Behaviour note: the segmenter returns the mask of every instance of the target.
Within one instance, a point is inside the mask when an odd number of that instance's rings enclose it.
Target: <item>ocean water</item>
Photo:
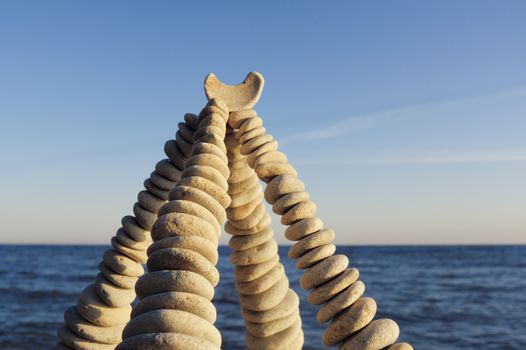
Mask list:
[[[416,349],[526,349],[526,246],[486,246],[482,247],[456,246],[423,247],[419,246],[398,247],[339,247],[338,253],[349,255],[352,265],[360,269],[362,279],[366,285],[366,295],[374,297],[378,303],[380,317],[394,318],[401,326],[401,339],[412,343]],[[0,246],[0,350],[48,349],[56,342],[56,331],[62,323],[63,310],[74,303],[81,290],[92,281],[97,272],[97,266],[105,246]],[[214,300],[219,315],[217,325],[223,334],[223,349],[243,349],[243,324],[233,284],[233,272],[228,260],[229,247],[221,247],[219,267],[222,276]],[[325,326],[316,324],[315,317],[316,309],[302,300],[301,310],[306,341],[304,349],[323,349],[320,339]],[[281,247],[280,252],[292,285],[304,301],[307,294],[297,286],[300,275],[286,256],[287,248]]]

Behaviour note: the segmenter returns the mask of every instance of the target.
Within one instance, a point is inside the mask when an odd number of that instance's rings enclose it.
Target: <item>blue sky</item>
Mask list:
[[[121,217],[130,213],[137,193],[156,162],[162,158],[163,143],[174,136],[176,127],[185,112],[197,112],[204,106],[203,79],[208,72],[215,72],[225,83],[239,83],[249,70],[257,70],[266,77],[266,88],[256,109],[299,171],[327,226],[335,227],[339,244],[526,243],[526,22],[526,3],[522,1],[450,1],[304,2],[256,2],[89,1],[1,1],[0,6],[0,113],[1,221],[0,242],[47,243],[107,243],[118,227]],[[282,229],[275,217],[276,233],[282,242]]]

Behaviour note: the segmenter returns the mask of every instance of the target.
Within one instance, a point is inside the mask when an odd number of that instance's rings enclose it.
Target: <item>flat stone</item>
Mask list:
[[[300,338],[302,333],[301,326],[301,320],[299,317],[294,325],[280,332],[268,337],[256,337],[247,332],[245,334],[246,345],[247,349],[256,350],[272,350],[293,349]]]
[[[142,264],[146,262],[147,258],[147,256],[145,250],[138,250],[129,248],[122,244],[118,241],[117,237],[112,237],[111,242],[112,247],[118,252],[123,254],[132,259],[138,263]]]
[[[208,209],[201,205],[197,203],[187,200],[174,200],[167,203],[160,208],[159,213],[159,217],[169,214],[174,213],[179,213],[192,215],[202,219],[206,221],[213,226],[214,226],[216,235],[219,236],[221,232],[221,226],[218,222],[216,218]]]
[[[149,247],[152,242],[148,232],[148,239],[141,241],[136,241],[131,238],[126,232],[124,228],[119,228],[117,231],[116,236],[115,236],[119,243],[131,249],[137,250],[144,251]]]
[[[170,181],[177,182],[180,178],[181,174],[181,170],[180,170],[168,159],[163,159],[157,163],[155,167],[155,171],[160,175],[170,180]],[[184,147],[192,147],[180,139],[176,139],[177,146],[182,152],[184,156],[188,156],[188,150],[183,150],[181,147],[181,142],[184,142]]]
[[[220,186],[209,180],[203,177],[192,176],[183,178],[178,182],[178,185],[192,187],[200,190],[206,193],[220,203],[223,208],[230,206],[231,199],[229,195]]]
[[[260,277],[269,272],[279,261],[279,255],[274,255],[268,260],[257,264],[241,266],[235,266],[235,273],[236,281],[240,282],[244,282],[251,281]]]
[[[155,185],[151,179],[146,179],[143,183],[143,185],[147,191],[164,200],[168,200],[169,192],[169,190],[166,190],[159,187]]]
[[[406,343],[397,343],[388,347],[387,350],[413,350],[413,348],[410,344]]]
[[[245,295],[249,295],[258,294],[263,292],[267,290],[277,283],[285,275],[285,271],[283,265],[279,262],[275,267],[266,274],[254,280],[247,282],[240,282],[236,281],[236,288],[239,293]]]
[[[117,346],[116,350],[171,350],[175,349],[180,350],[219,350],[220,348],[214,344],[203,339],[178,333],[151,333],[147,334],[142,334],[125,339],[122,343]]]
[[[218,139],[218,141],[210,143],[204,142],[198,142],[194,143],[193,154],[197,155],[200,154],[211,154],[215,156],[219,159],[226,164],[228,163],[228,159],[226,153],[226,148],[224,144],[223,139]],[[202,164],[198,164],[198,166],[211,166],[213,165]],[[186,168],[192,167],[192,164],[186,164]],[[222,173],[222,176],[225,180],[229,177],[225,177],[221,171],[219,172]],[[214,135],[214,138],[219,138],[219,136]]]
[[[334,279],[327,283],[312,290],[307,299],[310,304],[317,305],[327,302],[343,290],[355,282],[359,277],[359,271],[355,268],[349,268],[340,275]]]
[[[399,327],[393,320],[387,319],[380,319],[372,322],[362,330],[355,335],[347,339],[340,347],[341,350],[375,350],[382,349],[394,343],[399,335]]]
[[[295,309],[297,310],[291,314],[280,319],[264,323],[256,323],[246,322],[245,325],[247,331],[254,336],[259,337],[267,337],[273,335],[286,329],[292,326],[300,317],[299,313],[299,309]]]
[[[198,236],[175,236],[173,237],[168,237],[153,243],[148,249],[148,253],[149,255],[161,249],[170,248],[180,248],[192,250],[197,252],[203,256],[214,265],[218,262],[218,251],[216,246],[208,240]]]
[[[225,179],[228,179],[230,174],[227,164],[224,159],[214,154],[208,153],[196,154],[194,153],[187,161],[186,166],[199,165],[203,165],[210,166],[216,169],[221,172]]]
[[[206,278],[214,287],[219,283],[219,273],[215,266],[205,257],[197,252],[188,249],[178,248],[164,248],[154,252],[149,256],[147,264],[149,271],[170,270],[182,270],[195,272]]]
[[[278,253],[278,247],[277,242],[273,239],[270,240],[252,248],[240,251],[234,251],[230,256],[230,260],[232,264],[237,265],[248,265],[259,264],[269,260]]]
[[[214,293],[214,288],[208,280],[202,276],[194,272],[188,271],[154,271],[146,274],[137,281],[135,289],[137,296],[141,299],[154,294],[169,292],[181,292],[197,294],[208,300],[212,300]]]
[[[133,207],[133,211],[137,222],[138,222],[141,227],[148,231],[150,231],[157,217],[156,213],[153,213],[147,210],[138,203],[135,203]]]
[[[310,197],[308,193],[304,191],[297,192],[292,192],[284,195],[277,200],[272,206],[273,212],[279,215],[284,215],[293,207],[300,203],[308,201]],[[311,215],[307,217],[312,217]]]
[[[136,277],[140,276],[144,274],[144,270],[141,264],[125,255],[114,250],[107,250],[103,255],[103,262],[114,271],[125,276]]]
[[[64,319],[68,329],[80,337],[93,342],[104,344],[118,344],[122,339],[122,332],[124,328],[125,324],[111,327],[103,327],[95,325],[83,319],[78,313],[75,307],[69,307],[64,314]]]
[[[91,284],[83,290],[79,297],[77,304],[77,311],[83,318],[92,323],[99,326],[118,326],[124,324],[129,320],[131,311],[131,306],[129,305],[122,307],[110,307],[101,300],[97,293],[95,286]]]
[[[162,199],[147,191],[140,191],[138,194],[138,202],[147,210],[153,213],[156,213],[159,209],[166,201]]]
[[[274,321],[282,318],[287,316],[291,314],[297,310],[299,306],[299,298],[293,290],[289,288],[285,296],[281,302],[274,307],[268,310],[262,311],[254,311],[242,308],[241,312],[243,317],[247,322],[258,323],[264,323]]]
[[[306,218],[295,223],[288,227],[285,231],[285,235],[288,240],[293,241],[298,241],[318,231],[322,230],[323,226],[323,222],[318,218]]]
[[[324,344],[330,346],[335,345],[354,333],[355,333],[369,324],[373,319],[376,313],[377,307],[376,302],[371,298],[366,297],[364,298],[360,298],[351,306],[344,310],[330,323],[323,336],[323,340]]]
[[[297,172],[291,164],[287,163],[278,163],[268,162],[270,163],[259,164],[255,170],[259,178],[266,183],[270,182],[273,179],[277,176],[283,175],[287,174],[293,176],[297,176]]]
[[[219,171],[211,166],[202,165],[200,166],[190,166],[185,168],[181,176],[184,178],[189,177],[201,177],[213,182],[223,190],[226,191],[228,190],[228,182]]]
[[[123,307],[129,305],[134,301],[136,296],[134,289],[129,289],[121,288],[117,286],[104,277],[102,274],[98,274],[95,280],[95,286],[98,294],[101,299],[108,305],[114,307]]]
[[[57,334],[60,341],[71,348],[79,350],[113,350],[115,347],[115,345],[111,345],[99,343],[94,342],[83,338],[78,336],[74,333],[69,330],[66,326],[64,326],[58,330]]]
[[[314,264],[331,256],[336,252],[336,246],[331,243],[329,244],[323,245],[312,250],[308,252],[299,258],[296,262],[296,268],[300,270],[306,269]]]
[[[108,267],[102,262],[99,265],[99,269],[104,276],[110,281],[119,287],[129,289],[133,289],[139,277],[134,277],[122,275],[112,270]]]
[[[267,163],[285,163],[289,162],[285,154],[281,152],[277,151],[271,151],[260,155],[256,158],[255,159],[254,163],[254,167],[257,167],[262,164]]]
[[[283,276],[275,285],[263,292],[258,294],[250,295],[245,295],[239,294],[239,301],[241,306],[247,309],[255,311],[263,311],[271,309],[280,303],[283,299],[287,293],[289,288],[289,282],[287,277]]]
[[[265,134],[260,136],[259,136],[252,139],[246,142],[241,144],[241,154],[246,155],[251,153],[256,150],[260,147],[267,143],[272,141],[273,140],[273,136],[269,134]]]
[[[247,216],[242,219],[238,220],[234,220],[229,218],[232,225],[240,229],[249,229],[256,226],[261,220],[265,214],[266,210],[261,198],[259,200],[260,204],[255,207],[253,211],[248,214]],[[245,206],[237,208],[240,209]]]
[[[317,205],[313,202],[308,200],[299,203],[294,206],[287,211],[281,218],[281,223],[284,225],[290,225],[296,222],[306,218],[310,218],[315,216],[317,209]]]
[[[342,272],[347,268],[349,262],[348,258],[344,255],[335,255],[324,260],[314,265],[304,272],[300,280],[300,284],[303,289],[311,289],[319,286],[329,281],[336,276]]]
[[[300,257],[309,251],[320,246],[332,243],[335,237],[334,231],[331,229],[323,229],[308,236],[295,243],[289,250],[288,255],[290,259],[296,259]]]
[[[235,235],[249,235],[260,232],[268,227],[271,223],[271,218],[270,216],[266,211],[263,216],[256,226],[252,227],[248,229],[241,229],[234,226],[231,221],[228,221],[225,225],[225,231],[230,234]]]
[[[188,312],[178,310],[164,309],[154,310],[139,315],[132,319],[126,326],[123,332],[123,338],[129,338],[138,335],[158,332],[161,333],[174,333],[185,334],[197,338],[203,339],[219,347],[221,346],[221,335],[214,325],[202,318],[198,316]]]
[[[208,240],[217,246],[218,241],[218,236],[213,225],[212,225],[202,218],[189,214],[173,212],[159,217],[154,226],[151,233],[154,240],[155,241],[170,237],[179,236],[197,236]]]
[[[255,177],[250,177],[240,182],[232,183],[234,182],[229,182],[228,185],[229,183],[228,193],[231,195],[241,193],[250,189],[254,187],[259,184],[259,180],[256,175]]]
[[[226,215],[225,210],[218,201],[206,193],[198,189],[186,186],[175,186],[173,190],[170,193],[170,200],[184,200],[196,203],[202,206],[212,213],[217,220],[220,225],[226,220]]]
[[[362,296],[365,290],[365,286],[363,282],[357,281],[352,284],[346,289],[320,308],[316,316],[318,322],[323,323],[328,321],[341,311],[351,305]]]
[[[134,318],[139,315],[153,310],[166,309],[174,309],[182,311],[189,312],[202,318],[213,324],[216,320],[216,310],[213,304],[208,300],[196,294],[181,292],[167,292],[165,293],[155,294],[142,299],[135,305],[131,314],[133,319]]]
[[[150,239],[150,232],[139,226],[136,220],[133,216],[124,216],[121,221],[123,227],[126,232],[130,237],[132,239],[139,242],[142,242]]]
[[[268,152],[275,151],[278,149],[278,143],[275,139],[261,146],[249,154],[241,152],[246,155],[247,155],[247,162],[253,169],[256,158]]]
[[[229,220],[234,221],[242,220],[243,219],[250,215],[261,204],[261,200],[258,198],[240,207],[230,207],[226,209],[226,213]]]
[[[232,236],[229,242],[229,247],[236,251],[240,251],[249,249],[259,245],[273,238],[274,233],[271,227],[264,228],[264,230],[254,234],[242,236]]]

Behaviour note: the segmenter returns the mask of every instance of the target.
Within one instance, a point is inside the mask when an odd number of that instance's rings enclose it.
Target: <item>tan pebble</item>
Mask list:
[[[95,286],[91,284],[83,290],[79,297],[77,304],[77,312],[85,319],[96,325],[103,326],[116,326],[124,324],[129,320],[131,311],[131,306],[129,305],[122,307],[110,307],[101,300],[97,293]]]
[[[198,127],[197,120],[198,116],[192,113],[186,113],[184,116],[184,120],[188,127],[194,130]]]
[[[294,241],[298,241],[311,234],[315,233],[323,228],[323,222],[318,218],[307,218],[299,221],[295,223],[288,227],[285,231],[285,235],[288,240]]]
[[[240,229],[248,229],[257,225],[264,216],[266,211],[263,203],[260,198],[260,203],[249,215],[244,218],[240,220],[234,220],[230,219],[231,224],[236,227]]]
[[[294,192],[284,195],[273,204],[272,207],[273,212],[279,215],[283,215],[287,213],[291,208],[300,203],[309,200],[309,194],[303,190],[299,192]]]
[[[218,330],[211,323],[200,317],[188,312],[178,310],[162,309],[160,310],[154,310],[141,314],[134,318],[128,323],[123,332],[123,337],[128,338],[137,335],[158,332],[170,332],[189,335],[198,338],[204,339],[214,344],[219,347],[221,346],[221,336]]]
[[[145,250],[138,250],[129,248],[122,244],[118,241],[117,237],[112,237],[111,242],[113,249],[125,255],[139,263],[145,263],[147,259],[147,256]]]
[[[399,327],[393,320],[387,319],[380,319],[372,322],[357,334],[349,338],[341,344],[339,349],[344,350],[375,350],[382,349],[394,343],[399,335]]]
[[[248,229],[239,229],[232,225],[230,221],[225,224],[225,231],[230,234],[235,235],[252,235],[252,234],[260,232],[266,228],[271,224],[271,218],[269,214],[265,212],[265,213],[262,218],[258,223],[257,225]]]
[[[254,167],[256,168],[260,165],[266,163],[285,163],[289,162],[285,154],[281,152],[277,151],[272,151],[265,153],[257,157],[254,162]]]
[[[208,240],[214,244],[217,244],[218,238],[215,227],[202,218],[188,214],[174,212],[161,216],[156,222],[151,232],[153,240],[156,241],[166,238],[176,236],[198,236]]]
[[[254,280],[247,282],[240,282],[236,281],[236,287],[237,291],[241,294],[248,295],[258,294],[263,292],[267,290],[277,283],[285,274],[284,266],[279,262],[275,267],[266,274]]]
[[[181,174],[181,170],[176,167],[169,159],[163,159],[156,164],[155,169],[156,173],[173,182],[177,182],[180,178]],[[183,151],[182,150],[177,140],[176,139],[176,143],[178,143],[179,149],[179,150]],[[188,155],[183,152],[183,154],[187,157]]]
[[[247,155],[247,162],[254,170],[254,164],[257,157],[268,152],[275,151],[278,149],[278,142],[275,140],[268,142],[250,153],[250,154],[241,152],[243,153],[241,154]]]
[[[139,225],[133,216],[124,216],[121,221],[121,223],[127,234],[134,240],[140,242],[150,239],[150,232],[146,230],[139,226]]]
[[[193,139],[194,129],[193,129],[185,123],[184,122],[180,122],[179,124],[178,122],[178,134],[184,139],[188,142],[192,143],[193,141]]]
[[[114,271],[123,275],[134,277],[143,276],[144,270],[141,264],[130,258],[114,250],[107,250],[103,255],[103,262]]]
[[[273,136],[269,134],[265,134],[254,138],[248,141],[243,144],[241,144],[241,154],[246,155],[253,152],[254,151],[263,145],[273,140]]]
[[[271,336],[288,328],[292,326],[300,317],[298,308],[294,313],[293,313],[280,319],[265,323],[257,323],[245,322],[246,331],[256,337],[266,337]]]
[[[229,167],[232,172],[232,169],[236,170],[237,169],[241,169],[247,167],[249,167],[246,161],[246,156],[241,155],[239,152],[238,147],[236,147],[236,150],[229,150],[227,154],[229,158]],[[231,160],[231,158],[235,158],[233,157],[238,158],[235,160]]]
[[[249,265],[262,263],[272,258],[272,256],[277,255],[278,251],[278,246],[276,241],[272,239],[264,243],[252,248],[246,250],[238,251],[234,251],[230,256],[230,260],[232,264],[237,265]]]
[[[116,347],[113,343],[112,345],[107,344],[97,343],[90,340],[86,340],[85,338],[80,337],[74,333],[69,330],[66,326],[64,326],[58,330],[57,334],[60,341],[71,348],[79,350],[112,350]]]
[[[387,350],[413,350],[413,348],[410,344],[403,342],[405,343],[397,343],[392,345],[387,348]]]
[[[277,176],[287,174],[293,176],[297,176],[297,173],[293,166],[288,163],[273,163],[269,162],[269,163],[260,164],[255,170],[259,178],[266,183],[270,182],[273,179]]]
[[[284,174],[276,177],[271,181],[268,184],[265,189],[264,195],[267,202],[273,205],[279,198],[285,194],[295,192],[304,191],[305,187],[304,183],[296,177],[288,174]]]
[[[64,319],[67,326],[71,331],[80,337],[95,342],[105,344],[118,344],[122,338],[122,332],[125,324],[111,327],[105,327],[97,326],[83,319],[78,313],[75,307],[69,307],[64,314]]]
[[[147,210],[153,213],[157,213],[159,209],[166,201],[154,195],[147,191],[140,191],[138,195],[137,196],[137,201]]]
[[[239,134],[239,138],[238,140],[240,144],[243,144],[255,138],[263,135],[266,133],[266,129],[263,127],[257,127],[243,133],[237,133]]]
[[[294,206],[287,211],[281,218],[281,223],[284,225],[290,225],[296,222],[306,218],[314,217],[317,210],[317,207],[315,203],[307,200],[299,203]]]
[[[219,350],[219,347],[203,339],[183,334],[173,333],[151,333],[147,334],[142,334],[125,339],[122,343],[117,346],[116,350],[171,350],[175,349],[180,350]]]
[[[230,207],[226,209],[226,213],[229,220],[233,220],[236,221],[244,219],[256,210],[257,207],[261,205],[261,199],[259,198],[254,199],[256,200],[251,201],[240,207]]]
[[[122,227],[117,230],[116,236],[115,236],[119,243],[131,249],[144,251],[145,250],[149,247],[152,242],[151,238],[146,239],[148,240],[140,241],[136,241],[131,238]]]
[[[193,141],[188,142],[182,135],[179,129],[176,133],[176,142],[179,148],[184,155],[188,157],[191,154]]]
[[[331,229],[324,229],[307,236],[294,244],[290,248],[288,254],[289,258],[296,259],[300,257],[309,251],[320,246],[332,243],[335,237],[334,231]]]
[[[230,196],[219,186],[213,182],[202,177],[192,176],[193,177],[182,178],[178,183],[178,185],[192,187],[200,190],[206,193],[212,197],[216,200],[225,208],[229,206],[231,201]]]
[[[250,118],[243,121],[241,125],[240,124],[239,129],[235,134],[235,138],[240,138],[242,134],[254,129],[262,126],[263,125],[263,121],[260,117],[256,116],[251,118]]]
[[[219,283],[219,273],[215,266],[206,258],[197,252],[188,249],[176,248],[164,248],[154,252],[149,256],[147,264],[149,271],[170,270],[182,270],[195,272],[206,278],[214,287]]]
[[[351,306],[344,310],[330,323],[323,336],[323,340],[324,344],[329,346],[334,345],[340,342],[350,335],[362,329],[372,321],[376,313],[377,307],[376,302],[371,298],[366,297],[364,298],[360,298]]]
[[[301,320],[299,317],[294,325],[282,331],[271,336],[262,338],[260,337],[256,337],[247,332],[245,334],[246,345],[248,349],[259,350],[274,350],[291,349],[291,346],[295,343],[302,332],[301,327]]]
[[[285,296],[279,304],[268,310],[262,311],[254,311],[242,308],[241,312],[244,319],[249,322],[256,323],[265,323],[280,319],[287,316],[291,314],[297,310],[299,306],[299,297],[290,287]]]
[[[335,244],[329,244],[323,245],[312,250],[308,252],[299,258],[296,262],[296,268],[300,270],[305,269],[322,260],[327,258],[331,256],[335,253],[336,249]]]
[[[229,242],[229,247],[234,250],[239,251],[249,249],[261,244],[271,239],[274,235],[273,231],[270,226],[257,233],[249,235],[239,236],[232,236]]]
[[[199,165],[203,165],[210,166],[216,169],[221,172],[225,179],[228,179],[230,174],[227,164],[224,159],[222,159],[216,155],[208,153],[201,154],[196,154],[191,156],[187,161],[186,166]]]
[[[112,283],[101,274],[98,274],[95,280],[95,285],[98,294],[101,299],[108,305],[114,307],[123,307],[128,305],[132,303],[135,299],[135,293],[134,289],[129,289],[121,288]]]
[[[182,311],[189,312],[202,318],[213,324],[216,320],[216,310],[213,304],[208,300],[196,294],[180,292],[167,292],[149,296],[141,300],[133,307],[132,318],[149,311],[163,309],[174,309]]]
[[[174,237],[169,237],[153,243],[148,249],[148,254],[151,254],[156,251],[161,249],[168,248],[180,248],[189,249],[197,252],[209,260],[212,264],[216,264],[218,260],[218,251],[216,246],[208,240],[201,237],[195,236],[176,236]]]
[[[217,235],[219,236],[221,232],[221,226],[218,222],[216,218],[211,212],[201,205],[197,203],[187,200],[174,200],[167,203],[160,208],[159,213],[159,217],[174,212],[192,215],[203,219],[213,226],[214,226]]]
[[[228,193],[231,195],[242,193],[254,187],[259,184],[259,180],[256,175],[255,177],[250,177],[240,182],[235,183],[229,182],[229,186]]]
[[[235,182],[240,182],[246,179],[251,176],[255,175],[254,170],[247,166],[246,167],[235,169],[231,169],[229,179],[228,177],[228,182],[237,183]]]
[[[289,288],[289,282],[287,277],[283,276],[275,285],[263,292],[258,294],[250,295],[239,295],[239,301],[242,307],[250,310],[257,311],[263,311],[271,309],[280,303],[283,299],[287,293]]]
[[[222,140],[219,140],[220,144],[218,146],[215,142],[213,143],[209,143],[201,142],[194,144],[193,153],[194,155],[201,154],[211,154],[217,157],[226,163],[228,163],[228,159],[226,155],[226,148]],[[198,166],[207,166],[207,164],[201,164]],[[188,164],[185,166],[188,167],[192,165]],[[222,175],[225,179],[228,177]]]
[[[193,202],[202,206],[212,213],[219,223],[222,224],[226,219],[226,215],[225,210],[218,201],[209,195],[202,191],[191,187],[183,186],[175,186],[173,190],[170,193],[170,201],[179,200],[184,200],[188,201]]]
[[[347,268],[349,262],[348,258],[344,255],[334,255],[314,265],[304,272],[300,280],[300,284],[303,289],[311,289],[323,284],[329,281],[336,276],[342,272]]]
[[[227,152],[226,148],[224,144],[224,134],[220,135],[216,134],[206,134],[196,139],[195,138],[194,143],[193,154],[204,154],[202,153],[198,153],[200,152],[199,145],[203,145],[208,144],[213,145],[222,150],[223,154],[223,156],[226,156],[226,152]],[[226,164],[228,160],[229,159],[225,160],[225,164]]]
[[[121,288],[125,288],[129,289],[134,288],[135,284],[138,279],[137,277],[134,277],[122,275],[112,270],[108,267],[102,262],[99,265],[99,269],[104,276],[110,281]]]
[[[168,200],[169,190],[165,190],[155,185],[150,179],[146,179],[143,183],[143,184],[147,191],[160,198],[164,200]]]
[[[257,113],[253,109],[250,109],[246,110],[232,111],[228,119],[228,123],[233,129],[237,129],[238,128],[244,123],[248,120],[257,117]]]
[[[148,231],[150,230],[154,223],[157,217],[156,213],[153,213],[149,211],[142,207],[139,203],[135,203],[133,207],[133,211],[137,222],[138,222],[141,227]]]
[[[309,303],[315,305],[319,305],[328,301],[336,295],[356,281],[359,277],[359,271],[355,268],[349,268],[340,275],[331,281],[327,283],[312,290],[307,299]]]
[[[352,284],[346,289],[320,308],[316,316],[318,322],[323,323],[328,321],[341,311],[351,305],[362,296],[365,290],[365,286],[363,282],[357,281]]]
[[[170,191],[175,185],[176,181],[171,181],[162,176],[154,171],[154,172],[151,173],[150,178],[149,180],[156,186],[161,189],[166,191]]]
[[[188,271],[154,271],[144,275],[137,282],[135,288],[137,296],[142,299],[150,295],[168,292],[181,292],[197,294],[208,300],[212,300],[214,293],[214,288],[208,280],[202,276],[194,272]]]
[[[265,274],[273,268],[279,261],[279,256],[273,255],[269,260],[261,263],[257,264],[242,266],[236,266],[234,272],[235,270],[235,276],[237,281],[241,282],[245,282],[253,280],[260,277]]]
[[[164,151],[167,156],[168,156],[170,160],[176,167],[180,169],[184,169],[185,163],[187,158],[182,152],[179,148],[175,140],[170,140],[165,143],[164,147]]]
[[[195,176],[201,177],[213,182],[217,185],[224,191],[228,191],[228,182],[218,170],[210,166],[200,165],[202,166],[190,166],[185,168],[181,176],[183,178]]]
[[[232,199],[230,206],[233,207],[239,207],[253,201],[258,198],[262,198],[262,190],[260,185],[256,184],[255,186],[243,192],[231,195]]]

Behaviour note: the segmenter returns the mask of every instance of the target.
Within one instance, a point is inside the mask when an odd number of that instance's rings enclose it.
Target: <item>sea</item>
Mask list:
[[[366,285],[366,295],[374,298],[378,304],[378,316],[395,319],[401,328],[400,340],[409,342],[417,349],[427,350],[470,349],[526,349],[526,246],[340,246],[337,252],[348,255],[352,265],[360,269],[360,278]],[[49,349],[57,342],[56,331],[61,326],[64,309],[74,304],[80,291],[92,281],[97,273],[97,265],[106,246],[60,246],[2,245],[0,249],[0,350]],[[222,277],[213,300],[218,312],[217,328],[222,332],[224,349],[243,349],[244,327],[234,286],[233,269],[228,258],[230,251],[228,247],[220,247],[220,259],[218,266]],[[306,302],[306,292],[299,288],[300,273],[295,269],[293,261],[287,258],[288,247],[280,247],[280,253],[292,286],[300,294],[305,344],[304,349],[325,349],[320,339],[326,326],[318,324],[315,319],[317,309]]]

